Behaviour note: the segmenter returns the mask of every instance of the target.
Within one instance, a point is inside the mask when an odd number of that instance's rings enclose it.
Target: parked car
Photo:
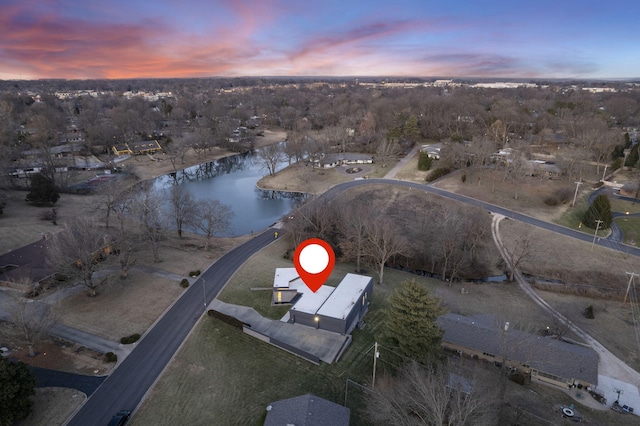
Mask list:
[[[127,410],[121,410],[115,415],[113,417],[109,423],[108,426],[123,426],[127,422],[131,415],[131,412]]]

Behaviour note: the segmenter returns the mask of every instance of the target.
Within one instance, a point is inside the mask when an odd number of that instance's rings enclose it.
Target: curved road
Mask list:
[[[340,184],[333,187],[319,197],[327,197],[329,201],[337,197],[345,190],[353,187],[370,184],[389,184],[421,190],[469,205],[475,206],[496,214],[515,220],[555,232],[570,237],[591,243],[593,242],[593,235],[577,231],[563,226],[548,222],[492,204],[466,196],[451,192],[429,185],[403,181],[386,179],[368,179],[362,180],[352,181]],[[616,241],[612,241],[604,238],[597,238],[594,244],[635,256],[640,256],[640,247],[636,247],[628,246]]]
[[[111,374],[84,404],[67,424],[81,426],[106,424],[115,413],[123,409],[134,411],[167,365],[203,313],[205,308],[217,295],[236,270],[253,254],[273,242],[273,228],[268,230],[226,254],[210,267],[168,310],[148,332],[127,357]],[[592,242],[592,236],[462,195],[450,192],[428,185],[389,179],[369,179],[351,181],[337,185],[318,197],[331,201],[350,188],[363,185],[390,184],[420,190],[484,209],[491,212],[568,236],[588,242]],[[599,238],[596,244],[640,257],[640,248],[625,246],[617,242]]]
[[[157,379],[204,312],[205,308],[217,295],[236,270],[252,255],[272,242],[274,230],[270,228],[266,231],[224,255],[202,274],[168,310],[147,333],[126,358],[104,381],[67,424],[76,426],[99,425],[106,425],[114,414],[123,409],[133,411]]]

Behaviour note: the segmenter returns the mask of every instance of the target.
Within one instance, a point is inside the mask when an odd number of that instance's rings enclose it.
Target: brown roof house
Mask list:
[[[350,409],[311,394],[305,395],[273,402],[267,407],[267,414],[265,419],[264,426],[287,426],[291,425],[300,426],[349,426]]]
[[[442,344],[444,348],[475,359],[481,359],[498,364],[504,362],[511,368],[530,375],[531,379],[567,388],[577,384],[586,387],[595,387],[598,382],[598,355],[592,348],[555,339],[549,336],[544,336],[523,332],[509,326],[508,322],[499,325],[494,315],[478,315],[470,317],[449,313],[436,320],[444,333]]]
[[[44,234],[42,239],[36,242],[11,251],[1,256],[0,257],[0,285],[7,287],[29,291],[28,287],[31,283],[38,284],[43,284],[47,279],[52,279],[55,274],[55,270],[50,264],[48,260],[52,240],[48,234]]]

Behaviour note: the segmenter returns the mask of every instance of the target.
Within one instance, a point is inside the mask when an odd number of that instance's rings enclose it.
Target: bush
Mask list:
[[[117,362],[117,356],[115,353],[111,352],[107,352],[105,355],[106,362],[113,363]]]
[[[554,196],[556,195],[550,195],[544,199],[544,203],[549,206],[556,206],[559,204],[559,200]]]
[[[426,152],[421,152],[419,153],[418,166],[418,170],[425,171],[429,170],[431,168],[433,160]]]
[[[590,304],[583,312],[583,315],[588,319],[594,319],[595,317],[592,304],[591,306]]]
[[[464,183],[466,182],[467,178],[467,177],[466,173],[463,173],[461,177],[461,181]]]
[[[121,340],[120,340],[122,344],[130,344],[135,342],[139,340],[141,336],[137,333],[136,333],[129,336],[121,338]]]
[[[189,272],[189,276],[192,277],[196,277],[200,275],[201,273],[201,271],[199,270],[195,270],[197,271],[193,271]]]
[[[180,285],[181,287],[186,288],[189,286],[189,281],[185,278],[181,280]]]
[[[618,158],[612,163],[611,167],[612,171],[614,171],[620,169],[622,166],[623,159],[622,158]]]
[[[428,182],[432,182],[446,175],[451,172],[451,169],[444,167],[440,168],[435,169],[427,176],[426,181]]]

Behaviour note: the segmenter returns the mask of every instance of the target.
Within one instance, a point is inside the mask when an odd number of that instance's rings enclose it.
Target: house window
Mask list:
[[[278,291],[277,294],[277,302],[280,303],[282,302],[282,292]]]

